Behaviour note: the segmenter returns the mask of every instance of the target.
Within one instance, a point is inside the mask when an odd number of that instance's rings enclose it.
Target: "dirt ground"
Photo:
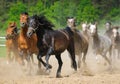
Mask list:
[[[14,62],[10,64],[6,64],[6,59],[4,58],[0,58],[0,84],[120,84],[120,68],[119,63],[120,65],[120,60],[116,59],[114,59],[112,68],[114,69],[110,70],[110,68],[106,61],[100,56],[98,56],[99,60],[99,64],[95,59],[95,56],[90,55],[88,56],[87,54],[87,58],[86,60],[87,64],[87,68],[81,66],[81,68],[76,71],[78,72],[74,71],[71,67],[71,64],[70,59],[66,51],[62,54],[63,65],[62,69],[61,74],[63,77],[64,78],[55,78],[56,74],[56,72],[58,65],[57,61],[54,56],[51,56],[50,59],[49,63],[51,64],[53,68],[51,70],[49,75],[45,73],[45,68],[43,67],[41,72],[38,76],[37,71],[38,71],[37,62],[36,56],[34,56],[36,64],[32,64],[32,71],[31,75],[27,75],[27,66],[22,67],[17,63]],[[77,61],[77,58],[76,59]]]

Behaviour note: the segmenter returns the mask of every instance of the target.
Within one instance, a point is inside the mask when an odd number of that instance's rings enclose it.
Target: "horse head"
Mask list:
[[[33,16],[29,18],[29,24],[27,25],[29,25],[27,33],[27,36],[30,38],[32,34],[38,30],[47,30],[45,29],[50,30],[54,30],[51,28],[55,26],[52,24],[50,24],[52,23],[48,21],[45,17],[46,16],[42,16],[34,15]]]
[[[21,13],[20,16],[20,25],[23,29],[25,26],[28,26],[28,20],[29,18],[28,13],[24,12],[25,13]]]
[[[105,26],[106,30],[110,30],[111,28],[111,24],[112,26],[111,22],[106,22]]]
[[[13,39],[17,33],[17,27],[15,22],[10,22],[6,31],[6,35],[7,33],[6,38],[7,39]]]
[[[118,32],[119,27],[117,26],[116,26],[112,27],[112,29],[113,37],[116,38],[119,36],[119,30]]]
[[[82,24],[82,30],[83,32],[87,31],[90,25],[88,24],[87,23],[87,22],[83,23]]]
[[[75,18],[71,17],[67,18],[67,23],[68,27],[75,29],[74,28],[76,27],[75,22]]]
[[[94,24],[90,24],[89,27],[89,31],[91,36],[95,36],[97,33],[97,24],[96,23]]]

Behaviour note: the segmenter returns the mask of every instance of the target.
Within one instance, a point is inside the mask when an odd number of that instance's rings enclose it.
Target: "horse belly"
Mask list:
[[[55,50],[55,51],[59,51],[63,52],[67,47],[68,46],[68,42],[66,40],[66,42],[62,40],[58,40],[60,41],[55,42],[55,48],[54,46]]]

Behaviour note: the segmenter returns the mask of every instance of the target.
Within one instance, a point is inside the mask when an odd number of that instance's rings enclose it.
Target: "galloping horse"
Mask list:
[[[88,48],[88,43],[86,37],[85,39],[85,35],[84,37],[83,35],[80,31],[76,29],[75,20],[75,18],[68,18],[67,21],[67,25],[70,29],[71,27],[72,32],[73,30],[74,36],[75,50],[75,54],[78,55],[79,58],[78,63],[78,68],[80,68],[81,62],[82,53],[83,53],[83,57],[82,60],[85,66],[86,64],[85,59],[86,61],[86,56]]]
[[[58,65],[59,63],[58,69],[56,75],[56,77],[61,77],[61,70],[63,62],[62,63],[61,54],[66,48],[70,54],[71,60],[72,60],[72,64],[74,69],[77,70],[77,67],[75,59],[74,45],[73,34],[71,30],[69,29],[71,28],[67,28],[62,30],[53,30],[52,27],[55,27],[44,17],[46,16],[39,16],[35,15],[29,18],[29,26],[28,30],[27,35],[29,38],[33,35],[34,32],[36,32],[38,40],[37,45],[39,49],[38,60],[41,61],[43,56],[46,55],[46,70],[50,69],[49,68],[49,64],[48,63],[50,55],[55,55],[55,56],[58,61]]]
[[[7,64],[15,58],[16,62],[18,59],[18,52],[17,47],[18,49],[18,44],[17,39],[18,41],[18,36],[17,27],[15,22],[10,22],[6,31],[6,41],[7,55],[7,61],[8,59]],[[13,51],[13,55],[15,56],[11,56],[11,55]]]
[[[120,28],[117,26],[113,27],[112,28],[112,36],[111,34],[112,43],[113,55],[115,55],[117,54],[117,58],[120,59],[120,34],[118,30]],[[116,53],[115,54],[115,50],[118,52]],[[116,56],[114,56],[114,57],[115,57]]]
[[[90,37],[89,42],[89,49],[93,49],[93,53],[96,55],[99,55],[97,54],[101,55],[111,66],[111,50],[112,46],[111,41],[107,36],[102,36],[98,34],[97,24],[90,24],[89,31],[90,34],[89,39]],[[108,51],[110,55],[110,59],[109,60],[107,56],[106,55]]]
[[[30,56],[34,64],[33,55],[34,54],[38,54],[37,41],[36,33],[35,35],[34,33],[30,39],[28,38],[27,38],[28,24],[28,13],[24,12],[26,13],[21,13],[20,16],[20,27],[21,25],[20,32],[18,42],[18,47],[19,53],[23,60],[25,59],[29,62],[27,63],[30,64]]]

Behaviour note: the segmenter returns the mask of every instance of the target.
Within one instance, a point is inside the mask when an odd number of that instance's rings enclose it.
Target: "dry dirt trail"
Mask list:
[[[82,67],[76,72],[71,68],[70,59],[66,51],[62,54],[63,65],[61,75],[62,73],[63,78],[55,78],[56,72],[58,66],[57,61],[54,56],[51,56],[50,59],[49,63],[53,66],[49,75],[45,75],[42,71],[43,74],[36,74],[38,69],[37,66],[37,61],[35,56],[34,56],[36,61],[36,65],[32,65],[32,73],[29,77],[26,72],[26,67],[22,67],[22,68],[16,63],[6,64],[6,59],[4,58],[0,58],[0,84],[120,84],[120,60],[117,60],[117,59],[113,61],[114,63],[113,72],[109,71],[109,66],[101,56],[99,56],[99,64],[96,62],[95,57],[91,55],[92,56],[87,56],[87,60],[86,60],[89,70],[86,70],[86,69]],[[45,69],[44,67],[43,70]]]

